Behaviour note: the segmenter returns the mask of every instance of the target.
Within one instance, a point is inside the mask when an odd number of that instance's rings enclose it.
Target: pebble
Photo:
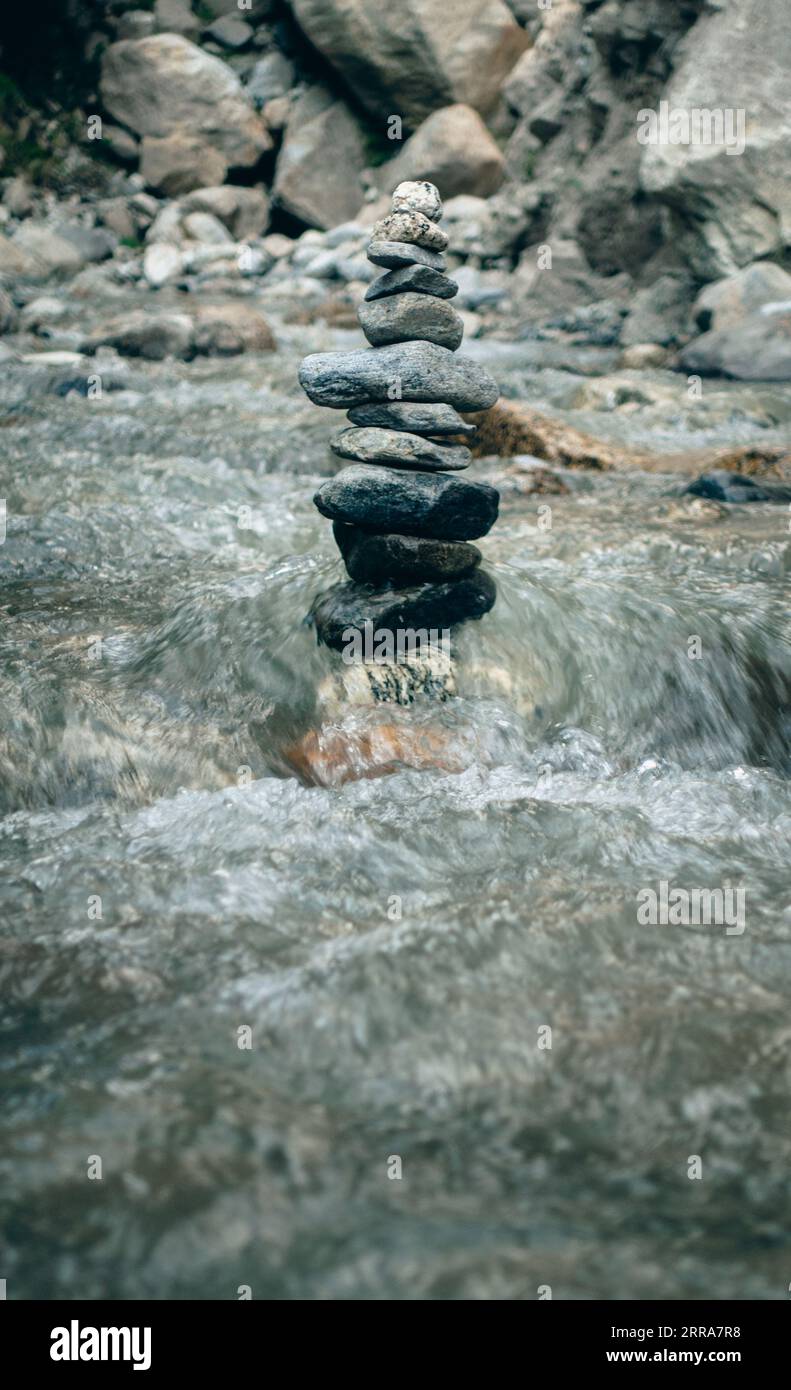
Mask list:
[[[344,521],[378,531],[451,540],[472,540],[487,534],[498,515],[499,495],[495,489],[484,483],[470,482],[436,473],[396,471],[384,467],[356,464],[346,468],[324,483],[314,496],[314,502],[320,512],[332,520]]]
[[[355,406],[348,412],[348,420],[356,425],[408,431],[412,433],[432,435],[475,435],[476,426],[466,421],[450,406],[442,403],[426,404],[403,401],[394,401],[386,403],[371,403]]]
[[[330,442],[330,447],[337,456],[365,463],[382,463],[394,468],[440,471],[460,470],[468,467],[472,457],[470,450],[464,445],[441,444],[414,434],[386,429],[361,427],[345,429]]]
[[[441,253],[424,248],[420,246],[392,240],[374,239],[369,242],[366,255],[373,264],[391,269],[395,269],[415,264],[421,264],[439,272],[444,272],[446,268],[445,258]]]
[[[446,249],[449,239],[446,233],[422,213],[406,211],[390,213],[375,223],[372,229],[372,240],[380,240],[409,243],[436,252],[441,252]]]
[[[379,588],[387,584],[407,586],[427,582],[456,580],[469,573],[479,565],[482,553],[475,546],[462,542],[389,534],[372,533],[352,525],[334,522],[333,534],[350,576],[356,582]]]
[[[299,367],[299,380],[310,399],[318,405],[345,408],[374,401],[400,400],[450,404],[457,410],[474,412],[487,409],[497,401],[499,392],[496,382],[484,368],[472,360],[439,345],[417,341],[345,352],[310,354]]]
[[[425,265],[411,264],[394,270],[386,271],[371,282],[366,291],[365,300],[373,300],[407,291],[412,291],[432,295],[441,299],[453,298],[458,292],[457,282]]]
[[[463,321],[449,303],[426,294],[405,292],[371,302],[360,304],[357,311],[359,322],[368,341],[375,346],[417,340],[427,341],[454,350],[460,346],[464,331]]]
[[[419,212],[432,221],[437,222],[442,218],[442,203],[438,190],[435,185],[427,181],[404,181],[397,186],[392,196],[391,206],[393,212]]]
[[[397,634],[410,630],[442,630],[482,616],[491,609],[496,599],[496,585],[489,574],[477,568],[466,577],[445,583],[424,585],[399,591],[390,590],[377,594],[353,582],[333,586],[315,600],[310,613],[320,641],[331,648],[341,650],[347,645],[350,627],[363,633],[365,622],[372,623],[375,634],[387,631]]]

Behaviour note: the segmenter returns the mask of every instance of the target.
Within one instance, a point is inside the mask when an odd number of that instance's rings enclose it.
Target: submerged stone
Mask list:
[[[392,470],[374,465],[352,465],[324,483],[314,496],[314,502],[320,512],[334,520],[345,521],[376,531],[453,540],[472,540],[487,534],[497,517],[500,495],[489,484],[466,481],[441,474]]]
[[[416,435],[379,428],[351,428],[342,431],[330,441],[330,448],[338,456],[364,463],[385,464],[393,468],[410,469],[424,469],[432,471],[459,470],[468,467],[472,457],[471,452],[465,445],[441,444]]]
[[[464,329],[463,321],[450,304],[433,296],[419,293],[404,292],[371,302],[364,302],[357,308],[358,319],[367,339],[372,345],[377,346],[419,339],[441,345],[452,350],[458,348],[462,340]]]
[[[496,599],[496,585],[489,574],[479,568],[466,577],[445,584],[428,584],[399,591],[389,590],[380,593],[353,582],[333,586],[314,601],[310,613],[320,642],[336,650],[354,650],[354,634],[365,634],[367,624],[374,640],[373,651],[377,650],[377,635],[391,634],[394,645],[411,646],[415,634],[418,651],[428,646],[432,633],[441,634],[468,620],[480,618],[491,609]]]
[[[378,588],[386,585],[407,586],[429,582],[444,582],[457,580],[472,572],[480,564],[481,554],[476,547],[465,542],[441,540],[401,535],[372,533],[352,525],[334,522],[333,533],[351,579]]]
[[[352,351],[312,354],[304,359],[299,368],[299,380],[310,399],[316,404],[342,408],[370,402],[400,400],[449,404],[461,411],[485,410],[497,401],[500,392],[492,376],[474,361],[437,344],[410,341],[403,343]]]

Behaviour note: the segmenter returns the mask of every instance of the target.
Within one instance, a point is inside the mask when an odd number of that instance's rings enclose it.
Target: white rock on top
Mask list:
[[[442,214],[442,202],[436,186],[427,181],[404,181],[397,186],[392,196],[391,212],[419,212],[434,222],[440,221]]]

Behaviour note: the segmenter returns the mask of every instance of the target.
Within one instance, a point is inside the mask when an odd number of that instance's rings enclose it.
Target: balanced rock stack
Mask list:
[[[335,586],[318,598],[311,613],[321,642],[340,649],[346,630],[371,622],[375,630],[449,628],[489,611],[496,598],[495,582],[479,568],[481,553],[471,542],[489,532],[497,517],[499,497],[494,487],[458,478],[472,456],[462,440],[475,432],[458,412],[483,410],[494,404],[500,392],[490,374],[467,357],[455,354],[463,335],[463,322],[450,303],[458,287],[444,272],[447,236],[437,225],[443,209],[437,189],[428,182],[406,182],[394,191],[391,213],[374,225],[367,257],[384,271],[370,284],[357,316],[371,347],[357,351],[313,354],[303,360],[298,380],[313,403],[347,410],[350,423],[331,440],[332,452],[350,463],[316,492],[314,505],[334,523],[334,535],[352,582]]]

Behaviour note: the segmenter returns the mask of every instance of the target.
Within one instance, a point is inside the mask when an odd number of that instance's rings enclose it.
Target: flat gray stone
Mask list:
[[[432,295],[441,299],[450,299],[458,293],[458,284],[453,280],[428,266],[413,264],[385,272],[370,283],[366,291],[365,300],[374,300],[405,291],[411,291]]]
[[[430,584],[398,591],[390,589],[378,594],[367,587],[353,582],[335,585],[315,600],[310,612],[319,640],[333,649],[341,650],[347,645],[350,628],[362,633],[366,622],[372,623],[374,633],[388,631],[396,635],[410,631],[452,628],[471,619],[478,619],[491,609],[496,600],[496,586],[490,575],[477,568],[466,577],[448,583]]]
[[[368,341],[375,346],[418,340],[426,341],[441,345],[453,351],[461,345],[464,329],[463,321],[450,304],[440,299],[420,293],[405,292],[368,303],[364,302],[358,307],[358,319]]]
[[[299,381],[309,398],[318,405],[342,408],[363,404],[396,400],[451,404],[457,410],[474,412],[489,408],[498,400],[499,388],[489,373],[474,361],[439,345],[418,341],[345,352],[312,354],[304,359],[299,368]]]
[[[471,436],[476,433],[476,426],[466,421],[450,406],[442,403],[430,404],[402,401],[393,401],[386,403],[371,403],[355,406],[348,411],[348,418],[352,424],[359,426],[384,428],[434,436],[440,435],[460,435]]]
[[[480,564],[481,554],[476,547],[465,542],[449,541],[401,535],[372,533],[352,525],[334,522],[333,533],[350,577],[357,582],[379,588],[386,585],[407,586],[429,582],[445,582],[459,579],[472,572]]]
[[[443,474],[423,472],[395,471],[385,467],[356,464],[345,469],[324,483],[314,496],[314,503],[322,514],[333,520],[348,522],[375,531],[451,540],[473,540],[486,534],[496,521],[500,495],[489,484],[469,482]]]
[[[388,268],[397,268],[414,264],[420,264],[444,273],[446,266],[444,254],[409,243],[387,240],[372,240],[367,247],[367,256],[372,263]]]
[[[468,466],[472,457],[470,450],[464,445],[441,444],[411,433],[392,431],[387,428],[346,428],[330,441],[330,449],[340,457],[368,464],[385,464],[393,468],[439,471],[461,470]]]

